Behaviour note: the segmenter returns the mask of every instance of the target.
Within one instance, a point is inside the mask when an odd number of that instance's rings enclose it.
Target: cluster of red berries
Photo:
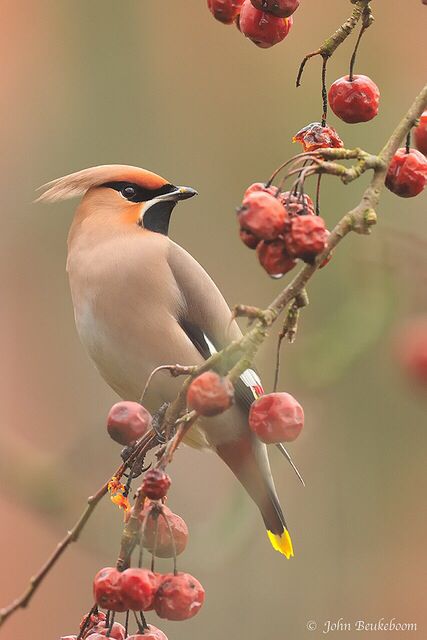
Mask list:
[[[293,14],[299,6],[299,0],[208,0],[208,8],[216,19],[225,24],[235,24],[240,31],[255,44],[262,48],[269,48],[285,39],[293,24]]]
[[[109,624],[106,614],[104,612],[96,610],[95,612],[83,617],[80,626],[80,632],[79,636],[73,635],[63,636],[61,640],[90,640],[103,640],[107,637],[113,640],[168,640],[166,635],[158,628],[152,625],[148,625],[135,634],[128,635],[124,626],[117,622],[113,622],[113,624]]]
[[[155,610],[160,618],[176,621],[186,620],[196,615],[204,602],[205,594],[204,589],[197,579],[187,573],[158,574],[143,568],[129,568],[122,572],[112,567],[102,568],[96,575],[93,584],[93,593],[96,604],[100,607],[115,612]]]
[[[262,396],[255,400],[251,406],[249,416],[249,425],[252,431],[266,444],[294,441],[303,428],[304,420],[304,413],[302,407],[293,396],[287,393],[271,393]],[[197,411],[200,415],[207,416],[217,415],[227,409],[230,405],[224,402],[224,385],[231,385],[228,379],[223,378],[213,371],[209,371],[202,374],[193,380],[188,390],[187,397],[187,403],[192,409],[197,407]]]
[[[259,261],[268,274],[276,278],[281,277],[295,266],[298,258],[310,264],[325,249],[329,233],[322,218],[315,215],[314,204],[309,196],[301,193],[281,192],[276,188],[259,183],[254,183],[244,193],[242,205],[238,210],[238,220],[240,228],[240,236],[245,245],[252,249],[256,249]]]

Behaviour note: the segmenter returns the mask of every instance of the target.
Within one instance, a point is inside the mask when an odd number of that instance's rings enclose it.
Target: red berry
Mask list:
[[[257,9],[253,6],[250,0],[244,0],[241,9],[239,20],[239,28],[243,34],[258,46],[262,48],[268,48],[282,41],[288,35],[293,23],[293,18],[280,18],[276,16]]]
[[[257,247],[257,252],[259,261],[261,265],[269,275],[275,278],[279,278],[291,270],[296,264],[296,263],[289,255],[286,250],[284,242],[282,238],[277,239],[269,242],[263,240]]]
[[[427,315],[412,318],[403,325],[395,337],[396,352],[398,360],[406,373],[414,380],[427,387]]]
[[[134,635],[128,636],[126,640],[168,640],[167,636],[161,630],[156,627],[152,625],[148,625],[148,629],[145,630],[143,635],[139,633]]]
[[[330,88],[328,95],[329,104],[333,112],[346,123],[357,123],[369,121],[375,117],[378,113],[380,93],[376,84],[368,77],[364,75],[354,75],[351,81],[349,76],[345,76],[335,81]]]
[[[279,17],[285,18],[291,16],[295,12],[299,5],[300,1],[298,0],[251,0],[252,5],[259,10],[269,13]]]
[[[155,593],[158,587],[158,580],[154,573],[146,569],[130,568],[122,572],[120,585],[122,596],[126,604],[126,609],[137,611],[141,611],[149,609],[153,603]]]
[[[245,229],[240,229],[239,232],[240,237],[242,241],[245,245],[251,249],[255,249],[258,244],[261,240],[258,238],[249,231]]]
[[[201,584],[192,576],[186,573],[179,573],[166,578],[162,583],[156,595],[154,604],[156,613],[161,618],[178,621],[191,618],[197,614],[203,604],[205,597],[205,593]]]
[[[236,17],[239,15],[241,6],[244,0],[208,0],[208,7],[211,12],[216,19],[221,22],[225,24],[232,24]]]
[[[162,510],[168,521],[160,514],[155,505],[149,504],[148,507],[144,508],[140,516],[143,520],[144,533],[143,542],[143,546],[158,557],[165,558],[170,558],[174,556],[174,543],[176,555],[180,555],[186,547],[188,539],[188,528],[185,522],[182,518],[175,514],[167,507],[163,505]]]
[[[297,215],[315,215],[315,211],[314,204],[311,198],[306,194],[295,193],[287,192],[283,192],[282,197],[285,208],[290,218],[294,217]]]
[[[245,190],[243,198],[244,199],[249,195],[252,193],[257,192],[265,192],[269,193],[274,196],[275,196],[277,192],[277,188],[271,185],[268,187],[263,183],[259,182],[251,184],[246,190]]]
[[[243,203],[238,214],[238,220],[241,228],[249,231],[258,238],[270,240],[274,239],[284,231],[287,215],[281,200],[264,191],[256,191],[251,193],[243,199]]]
[[[316,151],[316,150],[324,148],[342,148],[344,145],[336,130],[329,125],[323,126],[320,122],[315,122],[308,125],[297,132],[293,138],[293,142],[299,142],[302,144],[304,152]]]
[[[427,109],[421,116],[418,126],[414,130],[414,136],[415,144],[418,150],[427,156]]]
[[[287,393],[282,392],[280,393],[272,393],[259,397],[251,406],[249,416],[249,426],[264,443],[268,444],[293,441],[299,436],[304,424],[304,413],[302,407],[293,396]]]
[[[232,384],[228,378],[223,378],[213,371],[207,371],[193,380],[190,385],[187,394],[187,404],[190,409],[195,411],[202,416],[214,416],[223,412],[232,405],[234,397],[234,389]]]
[[[289,231],[285,236],[285,245],[289,255],[295,258],[300,258],[306,261],[312,261],[315,256],[322,252],[325,248],[327,240],[326,226],[324,221],[320,216],[306,215],[302,215],[293,218],[291,222]]]
[[[134,443],[146,433],[150,426],[152,418],[149,412],[137,402],[127,401],[123,401],[115,404],[110,410],[107,420],[107,429],[111,438],[122,445],[129,445]]]
[[[165,497],[171,485],[171,480],[169,475],[163,470],[154,468],[148,471],[145,475],[142,484],[142,490],[147,498],[151,500],[159,500]]]
[[[118,612],[126,611],[127,608],[123,599],[120,588],[120,583],[121,573],[115,568],[108,567],[100,570],[95,576],[93,584],[93,593],[95,602],[101,607],[105,609],[109,609]]]
[[[422,192],[427,182],[427,160],[421,152],[415,149],[411,149],[407,154],[405,148],[400,148],[394,156],[389,166],[385,182],[387,188],[398,196],[405,197],[413,197]]]
[[[106,636],[114,640],[125,640],[126,634],[125,628],[119,623],[114,622],[112,627],[110,635],[109,632],[109,627],[105,627],[105,623],[101,623],[95,628],[90,632],[90,635],[86,636],[85,640],[89,640],[89,638],[92,640],[104,640]]]

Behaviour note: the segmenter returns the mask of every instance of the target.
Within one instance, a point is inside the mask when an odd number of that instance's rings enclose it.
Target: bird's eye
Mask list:
[[[136,195],[136,191],[134,187],[130,186],[127,186],[122,189],[122,194],[125,198],[130,199],[131,199]]]

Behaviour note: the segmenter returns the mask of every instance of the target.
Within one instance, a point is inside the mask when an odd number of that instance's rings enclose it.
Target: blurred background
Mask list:
[[[35,188],[48,180],[98,163],[136,164],[198,189],[200,196],[175,210],[171,233],[211,273],[230,303],[267,304],[285,282],[270,280],[258,266],[255,255],[238,240],[234,211],[247,184],[266,179],[278,164],[300,150],[290,143],[293,133],[321,116],[320,59],[310,61],[300,90],[293,83],[300,60],[345,20],[351,9],[350,2],[305,0],[294,17],[294,28],[283,44],[261,51],[234,29],[214,21],[203,0],[184,3],[141,0],[2,1],[1,8],[2,99],[0,103],[2,223],[0,265],[2,300],[0,315],[1,368],[0,492],[2,568],[0,608],[18,595],[82,510],[87,496],[96,490],[117,465],[120,448],[105,435],[105,416],[116,397],[100,378],[77,339],[65,270],[66,238],[75,204],[71,201],[50,206],[32,205]],[[427,311],[427,235],[426,196],[404,201],[387,192],[382,195],[378,225],[371,237],[349,237],[309,286],[310,305],[303,315],[296,344],[283,346],[280,388],[294,394],[306,408],[306,428],[290,449],[306,480],[305,490],[275,449],[271,454],[276,480],[295,545],[295,558],[288,562],[270,549],[260,517],[226,468],[213,456],[182,448],[174,463],[170,506],[187,520],[192,538],[179,566],[197,575],[208,591],[203,612],[188,623],[160,623],[171,640],[219,637],[298,639],[319,635],[326,620],[375,621],[382,617],[418,623],[417,637],[425,637],[426,613],[422,579],[425,575],[425,457],[427,392],[404,377],[394,357],[393,336],[400,323],[413,314]],[[366,125],[347,125],[330,116],[346,145],[377,152],[426,80],[425,47],[427,8],[418,0],[372,2],[377,21],[363,40],[355,71],[370,75],[381,88],[381,115]],[[122,523],[121,515],[108,499],[102,502],[78,543],[60,561],[26,611],[19,612],[0,630],[0,637],[52,640],[76,631],[81,617],[90,606],[92,577],[100,567],[115,562]],[[347,187],[328,177],[322,181],[322,214],[331,226],[358,201],[369,176]],[[355,38],[348,39],[329,63],[328,82],[346,73]],[[258,361],[268,391],[272,386],[276,334],[274,330]],[[307,620],[318,621],[318,632],[307,631]]]

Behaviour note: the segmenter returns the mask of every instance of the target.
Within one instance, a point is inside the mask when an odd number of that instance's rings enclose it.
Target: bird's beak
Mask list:
[[[188,199],[194,196],[198,195],[198,192],[192,188],[189,187],[179,186],[176,190],[170,194],[174,199],[179,200],[183,200]]]

